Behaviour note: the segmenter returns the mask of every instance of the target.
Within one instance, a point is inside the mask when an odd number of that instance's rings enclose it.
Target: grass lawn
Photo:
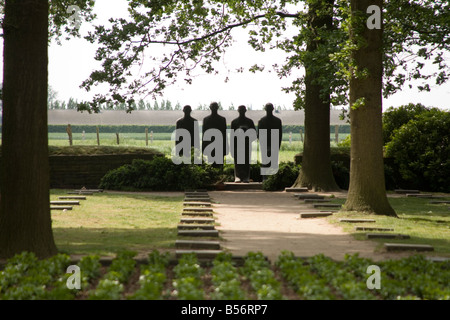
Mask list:
[[[142,252],[173,247],[177,236],[176,228],[179,221],[183,205],[183,197],[166,197],[150,195],[123,193],[102,193],[87,196],[87,200],[80,201],[81,206],[74,206],[72,211],[52,211],[53,230],[56,244],[60,252],[71,254],[89,254],[112,255],[122,250],[130,250]],[[51,190],[51,201],[57,201],[59,196],[65,196],[67,192],[63,190]]]
[[[430,204],[430,200],[443,200],[450,201],[450,195],[439,199],[428,199],[397,197],[389,197],[389,201],[399,217],[397,218],[382,216],[371,216],[346,212],[341,212],[328,218],[328,220],[344,227],[344,230],[354,235],[356,239],[366,239],[366,233],[373,231],[355,231],[355,226],[364,226],[388,228],[392,228],[395,230],[387,233],[404,234],[408,235],[412,238],[404,240],[383,239],[371,240],[379,242],[378,250],[383,250],[383,243],[397,243],[395,242],[414,244],[428,244],[433,246],[435,251],[426,254],[429,255],[450,256],[450,212],[448,204]],[[372,218],[376,220],[376,223],[355,224],[344,223],[340,223],[339,218]],[[334,199],[336,203],[343,203],[344,199]]]

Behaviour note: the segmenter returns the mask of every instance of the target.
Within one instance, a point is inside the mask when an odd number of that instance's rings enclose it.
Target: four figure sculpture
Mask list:
[[[282,137],[282,124],[281,120],[273,115],[274,108],[272,103],[266,104],[264,108],[266,115],[259,120],[257,131],[253,121],[246,116],[247,108],[242,105],[238,107],[239,116],[231,122],[230,140],[228,144],[226,119],[218,114],[219,107],[218,103],[214,102],[210,104],[211,114],[203,119],[203,126],[202,131],[203,135],[201,148],[204,156],[207,157],[208,163],[217,168],[223,167],[224,158],[230,151],[231,155],[234,160],[235,182],[241,182],[248,183],[250,180],[250,172],[252,156],[252,143],[259,139],[261,155],[262,168],[261,172],[264,178],[268,175],[275,173],[278,168],[278,153],[281,145]],[[185,116],[176,122],[176,155],[183,157],[187,157],[185,148],[179,147],[182,143],[187,147],[200,149],[199,132],[198,121],[190,116],[192,111],[191,106],[185,106],[183,110]],[[184,139],[189,139],[190,136],[190,142],[184,141]]]

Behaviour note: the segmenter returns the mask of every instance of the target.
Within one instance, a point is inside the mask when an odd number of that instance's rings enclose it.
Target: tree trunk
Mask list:
[[[5,6],[4,37],[3,119],[1,172],[0,233],[0,257],[7,258],[24,251],[34,252],[40,258],[52,256],[57,253],[52,231],[49,198],[48,134],[47,126],[48,34],[48,0],[6,0]]]
[[[350,183],[348,197],[344,207],[347,210],[371,213],[381,215],[396,216],[395,212],[389,203],[386,195],[383,160],[382,117],[382,59],[383,55],[382,48],[382,29],[368,29],[365,20],[359,22],[359,30],[357,26],[352,27],[350,36],[354,41],[360,35],[367,44],[356,50],[352,54],[357,71],[367,70],[369,76],[355,76],[355,70],[352,70],[352,78],[350,82],[350,88],[351,152]],[[382,8],[382,0],[351,0],[352,15],[355,17],[358,11],[365,14],[369,5],[376,5]]]
[[[317,63],[321,63],[321,59],[313,60],[316,65],[312,65],[311,62],[305,62],[305,69],[306,73],[305,80],[305,136],[301,169],[298,178],[292,187],[308,187],[309,189],[327,191],[335,191],[339,190],[334,178],[331,167],[330,150],[330,104],[329,93],[327,99],[321,97],[322,86],[313,83],[314,79],[318,77],[318,68]],[[317,15],[317,12],[324,12],[325,9],[333,6],[335,0],[329,0],[324,2],[318,1],[310,4],[309,13],[309,27],[313,31],[326,26],[327,30],[332,30],[332,16],[328,14]],[[307,45],[307,51],[313,53],[320,46],[320,41],[312,38]]]

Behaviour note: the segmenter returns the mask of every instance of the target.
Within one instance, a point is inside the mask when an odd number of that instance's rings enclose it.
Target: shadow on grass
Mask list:
[[[56,244],[60,252],[71,254],[89,254],[110,255],[123,250],[129,250],[141,252],[156,249],[164,249],[173,248],[177,237],[177,232],[176,228],[159,228],[137,229],[115,228],[58,228],[53,229],[54,236]]]

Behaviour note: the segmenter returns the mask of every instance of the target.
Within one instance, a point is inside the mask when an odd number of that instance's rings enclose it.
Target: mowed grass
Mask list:
[[[115,193],[99,193],[91,196],[87,196],[87,200],[80,200],[80,206],[74,206],[72,211],[52,211],[52,222],[55,241],[60,252],[71,254],[88,254],[111,255],[123,250],[131,250],[144,253],[156,249],[170,249],[174,246],[177,235],[176,227],[179,222],[183,204],[183,196],[159,196],[147,194]],[[67,196],[67,192],[63,190],[51,190],[51,201],[57,201],[59,196]]]
[[[428,244],[434,247],[434,252],[426,253],[429,255],[450,256],[450,204],[430,204],[429,201],[443,200],[450,201],[450,195],[446,195],[438,199],[429,199],[398,197],[389,197],[389,201],[399,217],[397,218],[389,217],[385,216],[357,214],[349,212],[340,212],[328,218],[328,220],[343,227],[344,231],[351,233],[359,240],[366,239],[366,233],[377,233],[380,231],[356,231],[354,227],[358,226],[391,228],[395,230],[383,233],[405,234],[410,236],[410,239],[376,239],[370,240],[379,242],[378,251],[384,250],[384,243]],[[374,219],[377,223],[360,223],[356,224],[339,222],[339,218],[357,218]],[[340,204],[345,201],[340,199]]]

